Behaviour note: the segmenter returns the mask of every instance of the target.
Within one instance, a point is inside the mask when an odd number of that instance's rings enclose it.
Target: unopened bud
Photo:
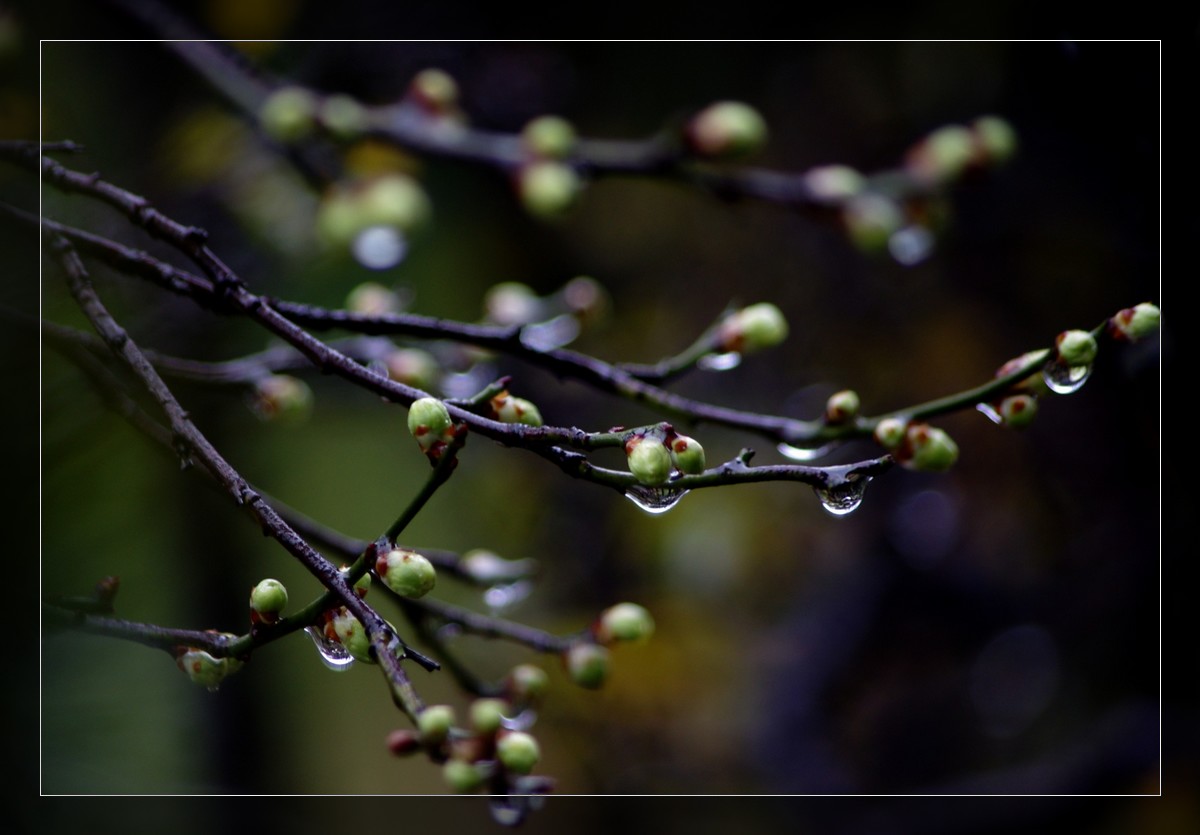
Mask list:
[[[522,143],[533,156],[545,159],[563,159],[569,155],[576,141],[576,133],[571,123],[561,117],[549,115],[536,118],[525,125],[521,135]]]
[[[412,100],[428,112],[439,115],[453,113],[456,109],[459,96],[458,86],[454,78],[444,71],[436,68],[431,68],[419,72],[411,81],[408,94]]]
[[[1004,377],[1014,373],[1023,368],[1032,368],[1031,374],[1011,387],[1015,390],[1038,396],[1046,395],[1051,391],[1046,384],[1041,371],[1050,352],[1045,349],[1026,353],[1010,360],[1003,364],[995,373],[996,378]]]
[[[455,722],[455,714],[453,708],[447,705],[429,705],[417,717],[417,728],[422,744],[429,746],[434,746],[439,744],[447,738]]]
[[[893,450],[897,449],[904,441],[908,426],[907,422],[898,418],[883,418],[877,423],[873,433],[877,442],[886,449]]]
[[[485,779],[485,775],[475,763],[471,763],[458,759],[450,759],[443,765],[443,777],[448,785],[454,792],[462,794],[474,792],[482,785]]]
[[[368,117],[366,109],[349,95],[338,94],[329,97],[320,104],[319,119],[326,129],[335,136],[342,139],[352,139],[362,133],[368,126]]]
[[[1014,428],[1023,428],[1031,424],[1036,415],[1038,406],[1036,398],[1028,394],[1016,394],[1003,398],[998,405],[996,411],[1000,416],[1004,425]]]
[[[724,319],[719,328],[717,340],[719,350],[750,353],[774,346],[786,339],[789,330],[786,319],[778,307],[771,303],[764,302],[751,305],[733,313]]]
[[[270,94],[263,103],[259,111],[259,120],[265,132],[274,139],[287,143],[294,142],[310,134],[313,130],[315,116],[318,106],[318,99],[312,92],[300,87],[284,87]]]
[[[844,390],[835,393],[828,398],[825,410],[825,422],[831,425],[844,424],[857,416],[860,408],[860,398],[854,390]]]
[[[1068,330],[1059,334],[1055,343],[1059,360],[1071,367],[1090,365],[1094,360],[1098,350],[1097,342],[1090,332],[1082,330]]]
[[[444,442],[453,425],[448,409],[442,401],[429,397],[415,400],[408,412],[408,429],[424,452],[429,452],[438,441]]]
[[[302,380],[294,376],[279,374],[273,374],[259,380],[255,386],[255,392],[251,407],[255,414],[263,421],[298,422],[308,417],[312,410],[313,402],[313,394],[311,388]]]
[[[843,208],[842,219],[851,240],[862,250],[872,252],[885,249],[892,235],[904,224],[904,217],[898,205],[891,199],[878,194],[865,193],[848,200]]]
[[[672,469],[672,462],[670,453],[662,441],[655,437],[635,436],[626,443],[627,462],[631,472],[640,483],[651,486],[663,484],[669,479]]]
[[[387,740],[387,747],[394,756],[402,756],[414,753],[420,749],[421,743],[419,735],[414,731],[407,729],[396,729],[389,733]]]
[[[705,471],[706,463],[704,449],[696,439],[683,435],[676,435],[669,442],[669,448],[672,462],[677,469],[686,474],[699,474]]]
[[[949,435],[939,428],[924,424],[914,424],[909,427],[906,434],[906,442],[910,455],[902,462],[905,466],[918,471],[942,472],[951,468],[958,458],[958,447]]]
[[[488,735],[495,733],[501,726],[506,705],[503,700],[492,698],[482,698],[474,701],[470,707],[470,719],[472,728],[478,733]]]
[[[532,426],[543,426],[543,420],[539,410],[533,403],[525,399],[511,396],[507,391],[503,391],[492,398],[490,402],[495,416],[497,420],[506,423],[519,423]]]
[[[373,316],[396,313],[400,311],[401,307],[398,295],[392,290],[376,282],[363,282],[352,289],[347,296],[345,303],[346,309],[352,313]]]
[[[1131,341],[1135,341],[1150,336],[1158,330],[1160,322],[1160,311],[1158,307],[1150,303],[1142,303],[1130,308],[1123,309],[1110,319],[1110,332],[1114,335]]]
[[[370,642],[363,624],[343,606],[335,611],[331,622],[333,630],[338,640],[355,659],[365,663],[376,663],[370,652]]]
[[[644,642],[652,636],[655,628],[653,618],[645,608],[637,604],[625,602],[611,607],[603,612],[595,630],[596,640],[606,644],[615,641]]]
[[[288,595],[285,587],[279,580],[269,578],[261,581],[252,589],[249,602],[252,621],[270,624],[277,621],[279,615],[286,606],[288,601]]]
[[[812,168],[804,174],[804,183],[815,198],[832,203],[839,202],[861,193],[866,184],[864,177],[855,169],[841,165],[829,165]]]
[[[176,659],[177,666],[196,684],[214,690],[227,676],[241,668],[241,662],[229,657],[216,657],[204,650],[196,648],[186,648]]]
[[[914,177],[933,184],[938,184],[957,179],[972,161],[975,155],[975,136],[966,128],[957,124],[940,128],[929,135],[911,150],[906,160],[906,165]]]
[[[582,181],[571,166],[555,161],[536,161],[523,166],[517,175],[517,191],[523,205],[530,214],[542,218],[553,218],[559,216],[574,204],[583,186]]]
[[[436,359],[427,351],[417,348],[398,348],[387,354],[384,360],[390,378],[415,388],[426,389],[434,384],[437,380],[440,368]]]
[[[994,116],[984,116],[972,121],[971,127],[976,143],[977,157],[982,164],[993,165],[1004,163],[1016,153],[1017,145],[1017,135],[1012,126],[1004,119]]]
[[[509,673],[506,682],[507,690],[511,695],[513,701],[519,703],[538,704],[547,692],[549,680],[547,674],[539,667],[529,664],[516,665]]]
[[[518,774],[529,774],[540,759],[540,749],[536,740],[532,735],[522,732],[508,732],[498,739],[496,749],[497,757],[506,769]]]
[[[700,156],[725,159],[741,157],[755,152],[766,143],[768,130],[766,123],[760,114],[751,105],[735,101],[723,101],[711,105],[694,116],[687,126],[686,138],[693,151]]]
[[[604,684],[608,676],[610,665],[610,654],[606,648],[592,643],[581,643],[571,647],[564,657],[568,673],[575,684],[588,689],[598,689]]]
[[[394,549],[380,555],[376,562],[376,572],[382,581],[394,592],[404,597],[416,599],[428,593],[436,585],[436,570],[427,558],[417,552],[400,549]]]

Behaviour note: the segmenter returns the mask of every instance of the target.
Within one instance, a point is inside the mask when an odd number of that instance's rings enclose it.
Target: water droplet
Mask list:
[[[826,511],[837,516],[847,515],[859,507],[862,502],[866,487],[871,480],[870,476],[848,476],[844,481],[828,487],[813,487],[816,493]]]
[[[374,226],[365,229],[357,235],[351,246],[352,254],[361,265],[370,269],[379,270],[387,269],[395,266],[403,260],[407,251],[407,241],[398,229],[388,226]]]
[[[932,253],[934,242],[934,237],[928,229],[920,226],[908,226],[897,231],[890,236],[888,243],[889,252],[897,262],[905,266],[913,266],[926,259]]]
[[[737,367],[741,363],[742,355],[738,352],[724,352],[726,353],[711,354],[713,353],[702,355],[697,361],[697,367],[703,370],[710,371],[723,371],[730,370]]]
[[[562,314],[547,321],[528,325],[522,329],[520,337],[521,342],[528,347],[540,351],[551,350],[569,344],[579,335],[580,325],[577,318],[568,314]]]
[[[494,614],[511,607],[528,597],[533,588],[533,583],[528,580],[519,580],[511,583],[494,585],[485,591],[483,597],[484,602]]]
[[[778,445],[777,449],[781,454],[790,459],[800,461],[810,461],[818,459],[827,455],[838,446],[835,442],[816,447],[799,447],[782,443]]]
[[[349,652],[341,643],[331,640],[325,636],[323,630],[316,626],[307,626],[304,630],[311,638],[323,662],[329,669],[340,672],[350,668],[354,663],[354,659]]]
[[[976,410],[988,417],[994,424],[1003,425],[1004,421],[1003,417],[991,404],[985,403],[980,403],[976,405]]]
[[[1080,389],[1091,375],[1092,365],[1081,365],[1071,366],[1058,361],[1052,361],[1043,368],[1043,377],[1048,387],[1057,394],[1070,394]]]
[[[489,799],[489,809],[491,816],[495,822],[503,826],[514,827],[522,823],[529,811],[528,805],[523,797],[500,796]]]
[[[681,489],[668,487],[654,487],[642,485],[635,485],[626,489],[624,495],[645,512],[655,515],[665,513],[674,507],[690,491]]]
[[[527,708],[512,717],[502,715],[501,720],[502,726],[508,730],[517,731],[526,731],[533,727],[537,719],[537,712],[531,708]]]

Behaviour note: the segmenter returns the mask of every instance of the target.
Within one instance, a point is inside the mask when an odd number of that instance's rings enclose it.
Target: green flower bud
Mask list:
[[[279,614],[286,607],[288,600],[288,595],[285,587],[280,581],[268,578],[261,581],[252,589],[249,602],[252,622],[275,623],[278,619]]]
[[[443,776],[447,784],[454,792],[462,794],[474,792],[482,785],[485,779],[485,775],[476,764],[457,759],[450,759],[443,765]]]
[[[517,191],[524,207],[530,214],[542,218],[552,218],[560,215],[573,205],[583,187],[582,182],[573,168],[563,163],[554,161],[535,161],[522,167],[517,176]]]
[[[226,677],[239,669],[243,665],[238,660],[228,657],[217,658],[206,651],[196,648],[188,648],[176,658],[177,665],[194,683],[214,690]]]
[[[875,425],[874,436],[877,442],[886,449],[893,450],[899,447],[904,440],[908,426],[907,422],[898,418],[883,418]]]
[[[1096,341],[1090,332],[1079,330],[1068,330],[1059,334],[1055,342],[1059,359],[1071,367],[1090,365],[1094,360],[1098,349]]]
[[[334,135],[342,139],[351,139],[361,134],[368,126],[368,115],[366,109],[349,95],[338,94],[329,97],[322,102],[319,113],[320,122]]]
[[[912,455],[902,462],[906,466],[917,471],[940,472],[948,470],[956,462],[958,455],[958,447],[949,435],[941,429],[923,423],[911,425],[906,432],[906,440]]]
[[[529,774],[540,759],[540,749],[536,740],[532,735],[522,732],[510,732],[505,734],[498,739],[496,749],[497,757],[506,769],[517,774]]]
[[[703,448],[700,443],[693,438],[683,435],[677,435],[669,441],[670,454],[673,465],[682,472],[686,474],[698,474],[703,472],[706,466],[705,455]]]
[[[825,419],[826,423],[834,425],[846,423],[856,417],[860,408],[860,398],[854,390],[843,390],[831,395],[827,401],[825,412]]]
[[[435,383],[439,375],[440,367],[436,359],[429,352],[416,348],[399,348],[388,353],[384,361],[391,379],[419,389],[426,389]]]
[[[298,87],[284,87],[270,94],[260,107],[259,120],[264,131],[273,138],[281,142],[290,143],[303,138],[312,132],[318,104],[318,98],[308,90]]]
[[[730,159],[748,155],[760,149],[766,143],[768,130],[765,121],[755,109],[745,103],[733,101],[724,101],[710,105],[692,118],[686,129],[686,138],[693,151],[700,156],[713,158]]]
[[[751,305],[733,313],[722,321],[718,333],[717,342],[719,350],[750,353],[774,346],[782,342],[788,336],[788,327],[786,319],[778,307],[771,303],[764,302]]]
[[[645,642],[653,635],[655,625],[650,613],[640,605],[626,602],[610,607],[602,613],[595,631],[597,640],[606,644],[614,641]]]
[[[432,705],[426,707],[417,717],[417,730],[422,744],[429,746],[436,746],[447,738],[455,722],[455,714],[453,708],[447,705]]]
[[[355,659],[367,663],[376,663],[370,652],[370,642],[363,624],[354,617],[344,606],[335,611],[331,623],[338,640]]]
[[[365,598],[370,588],[371,582],[371,577],[369,573],[364,572],[355,582],[353,587],[358,597]],[[349,574],[349,566],[344,565],[338,570],[344,575]]]
[[[424,108],[436,114],[444,114],[452,111],[456,108],[459,96],[458,86],[453,77],[439,69],[431,68],[419,72],[410,83],[409,94]]]
[[[913,176],[932,183],[943,183],[958,178],[975,157],[975,136],[965,127],[953,125],[938,129],[926,137],[909,153],[906,164]]]
[[[839,202],[861,193],[866,184],[864,177],[855,169],[842,165],[830,165],[813,168],[804,174],[804,183],[816,198],[830,202]]]
[[[1031,423],[1036,415],[1038,406],[1036,398],[1028,394],[1017,394],[1002,398],[996,410],[1005,425],[1014,428],[1024,428]]]
[[[1123,309],[1110,319],[1110,332],[1116,337],[1134,341],[1150,336],[1158,330],[1160,322],[1160,311],[1158,307],[1150,303],[1142,303],[1130,308]]]
[[[379,283],[367,281],[357,285],[347,296],[345,304],[347,310],[353,313],[374,316],[399,312],[401,306],[398,295],[392,290]]]
[[[472,727],[478,734],[489,735],[495,733],[501,726],[504,713],[507,706],[503,700],[492,698],[482,698],[474,701],[470,707],[470,718]]]
[[[496,419],[505,423],[519,423],[534,426],[543,426],[543,420],[540,412],[534,404],[527,400],[509,395],[507,391],[503,391],[492,398],[490,402]]]
[[[564,159],[569,155],[576,142],[576,133],[571,123],[561,117],[549,115],[536,118],[525,125],[521,135],[522,142],[530,153],[536,157],[547,159]]]
[[[578,685],[588,689],[599,689],[608,677],[610,665],[610,654],[606,648],[592,643],[581,643],[573,646],[564,656],[568,673],[573,681]]]
[[[420,598],[434,588],[436,581],[436,570],[426,557],[416,552],[400,549],[394,549],[378,556],[376,564],[376,571],[381,580],[391,589],[399,595],[410,598]]]
[[[1035,396],[1041,396],[1051,393],[1040,371],[1050,352],[1044,349],[1043,350],[1028,352],[1005,363],[996,371],[995,377],[1000,378],[1015,373],[1021,368],[1029,366],[1034,368],[1030,375],[1013,386],[1014,390],[1030,393]]]
[[[981,151],[982,162],[995,165],[1005,162],[1015,154],[1017,147],[1017,136],[1011,125],[1004,119],[994,116],[984,116],[973,121],[971,127],[977,147]]]
[[[872,252],[884,249],[891,237],[903,224],[904,218],[899,206],[891,199],[877,194],[865,193],[848,200],[843,208],[842,219],[851,240],[862,250]]]
[[[507,691],[515,703],[535,704],[540,703],[548,688],[549,682],[547,674],[539,667],[529,664],[516,665],[509,673],[506,681]]]
[[[436,442],[443,441],[452,428],[453,423],[447,408],[442,401],[429,397],[415,400],[408,412],[408,429],[424,452],[429,452]]]
[[[663,484],[669,479],[672,469],[672,462],[670,453],[662,441],[655,437],[635,436],[626,443],[627,462],[631,472],[640,483],[651,486]]]
[[[304,381],[290,375],[274,374],[259,380],[256,384],[251,408],[259,419],[266,421],[277,421],[289,423],[302,421],[311,414],[313,403],[313,394],[311,389]]]

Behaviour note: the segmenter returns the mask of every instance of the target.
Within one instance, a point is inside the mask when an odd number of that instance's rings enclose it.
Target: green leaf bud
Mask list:
[[[522,167],[517,176],[517,192],[526,210],[534,216],[547,219],[559,216],[574,204],[584,185],[573,168],[561,162],[553,161],[534,161]]]
[[[485,779],[485,775],[476,764],[457,759],[449,759],[443,766],[443,777],[449,787],[456,793],[464,794],[473,792],[480,788]]]
[[[415,400],[408,412],[408,429],[424,452],[428,452],[433,446],[435,442],[444,440],[453,425],[448,409],[442,401],[429,397]]]
[[[420,598],[432,590],[436,583],[436,570],[427,558],[417,552],[401,549],[394,549],[378,556],[376,564],[376,571],[381,580],[396,593],[407,598]]]
[[[508,732],[501,736],[497,742],[496,751],[498,759],[507,770],[522,775],[530,773],[540,758],[540,749],[536,740],[532,735],[522,732]]]
[[[686,138],[690,147],[699,156],[722,159],[730,159],[748,155],[758,150],[766,143],[768,131],[766,122],[756,109],[745,103],[734,101],[723,101],[712,104],[694,116],[686,127]]]
[[[1017,145],[1017,138],[1015,130],[1006,120],[996,116],[982,116],[971,122],[971,127],[979,154],[980,162],[991,165],[1004,163],[1016,153]]]
[[[273,374],[259,380],[255,385],[255,390],[251,408],[259,419],[266,421],[277,421],[285,423],[292,423],[304,420],[311,414],[314,397],[311,389],[305,382],[294,376],[279,374]]]
[[[640,483],[651,486],[661,485],[669,479],[672,469],[672,462],[670,453],[662,441],[655,437],[635,436],[626,443],[627,460],[630,471]]]
[[[864,251],[873,252],[885,249],[892,235],[903,225],[904,218],[899,206],[891,199],[877,194],[865,193],[848,200],[843,208],[842,221],[853,243]]]
[[[633,603],[626,602],[612,606],[603,612],[595,630],[596,640],[606,644],[614,641],[645,642],[653,635],[655,625],[652,616],[644,607]]]
[[[370,642],[364,626],[344,607],[340,607],[333,615],[332,626],[338,640],[355,659],[367,663],[376,663],[370,652]]]
[[[417,729],[422,744],[429,746],[436,746],[447,738],[455,722],[455,714],[453,708],[447,705],[430,705],[420,712],[416,719]]]
[[[503,700],[494,698],[482,698],[474,701],[470,707],[470,719],[472,728],[479,734],[488,735],[495,733],[501,726],[505,710],[507,706]]]
[[[1090,332],[1082,330],[1068,330],[1059,334],[1055,343],[1059,359],[1071,367],[1089,365],[1094,361],[1098,348],[1096,341]]]
[[[252,589],[249,602],[252,622],[274,623],[278,620],[278,616],[287,605],[288,597],[287,591],[283,583],[275,579],[268,578],[261,581]]]
[[[1160,322],[1160,311],[1158,307],[1150,303],[1141,303],[1131,308],[1127,308],[1120,311],[1110,319],[1110,332],[1116,337],[1134,341],[1150,336],[1158,330]]]
[[[781,343],[788,336],[788,327],[786,319],[778,307],[771,303],[764,302],[751,305],[735,312],[725,318],[718,329],[717,346],[721,351],[734,351],[744,353],[752,353]]]
[[[1037,401],[1034,396],[1027,394],[1015,394],[1003,398],[999,403],[996,411],[1000,416],[1004,425],[1014,428],[1023,428],[1031,424],[1037,413]]]
[[[203,650],[196,648],[188,648],[176,658],[177,666],[196,684],[214,690],[227,676],[240,669],[242,663],[235,659],[227,657],[218,658]]]
[[[365,598],[370,588],[371,582],[371,577],[369,573],[364,572],[355,582],[353,587],[358,597]],[[338,570],[344,575],[349,573],[349,566],[344,565]]]
[[[545,159],[563,159],[570,155],[577,139],[574,127],[566,120],[558,116],[549,115],[536,118],[526,124],[521,135],[522,143],[533,156]]]
[[[506,680],[506,688],[513,701],[518,703],[533,704],[539,703],[544,696],[549,686],[549,678],[543,669],[531,664],[520,664],[513,668],[509,673]]]
[[[270,94],[264,101],[259,111],[259,121],[264,131],[273,138],[281,142],[288,143],[302,139],[312,132],[319,99],[312,93],[302,87],[284,87]]]
[[[825,420],[827,424],[834,425],[844,424],[857,416],[860,408],[860,398],[854,390],[844,390],[835,393],[828,398],[825,410]]]
[[[895,450],[902,444],[905,438],[908,426],[907,422],[898,418],[890,417],[879,420],[874,430],[875,440],[886,449]]]
[[[683,435],[675,435],[669,442],[669,448],[672,462],[677,469],[686,474],[699,474],[705,470],[706,463],[704,450],[700,443],[693,438]]]
[[[941,429],[923,423],[910,425],[906,434],[906,441],[911,455],[901,462],[906,466],[917,471],[942,472],[951,468],[958,458],[958,447],[949,435]]]
[[[957,124],[936,129],[911,150],[906,160],[906,165],[913,176],[925,181],[936,184],[947,182],[958,178],[972,161],[976,155],[975,136],[966,128]]]
[[[533,403],[522,398],[512,397],[507,391],[503,391],[494,396],[490,401],[495,419],[505,423],[519,423],[532,426],[543,426],[543,420],[539,410]]]
[[[598,689],[604,684],[609,674],[610,664],[610,654],[606,648],[592,643],[579,643],[570,648],[564,657],[568,674],[577,685],[589,689]]]
[[[804,175],[804,183],[815,198],[829,202],[839,202],[861,193],[866,185],[865,178],[855,169],[841,165],[827,165],[810,169]]]
[[[320,105],[319,116],[321,123],[334,135],[342,139],[351,139],[358,136],[368,127],[368,115],[366,109],[353,98],[342,93],[326,98]]]

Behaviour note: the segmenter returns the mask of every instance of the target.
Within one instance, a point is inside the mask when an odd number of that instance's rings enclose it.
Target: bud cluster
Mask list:
[[[642,485],[660,486],[679,474],[698,474],[703,472],[706,466],[704,449],[696,439],[676,432],[669,424],[663,424],[652,429],[633,432],[627,436],[624,446],[630,471]]]
[[[925,423],[911,423],[899,418],[890,417],[881,419],[876,425],[874,431],[875,440],[891,452],[897,461],[907,468],[918,471],[942,472],[951,468],[958,459],[958,447],[951,437],[943,430]]]

